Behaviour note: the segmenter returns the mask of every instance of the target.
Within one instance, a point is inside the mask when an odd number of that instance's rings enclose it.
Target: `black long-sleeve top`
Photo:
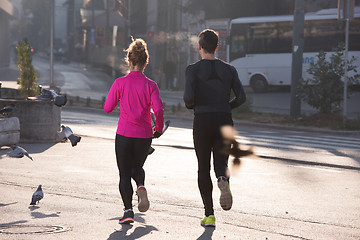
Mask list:
[[[233,66],[218,59],[212,60],[206,60],[204,59],[188,66],[186,70],[186,84],[183,98],[186,106],[189,109],[194,109],[195,114],[205,112],[226,112],[231,113],[231,109],[238,107],[246,101],[246,95],[240,81],[236,70]],[[231,89],[234,93],[236,98],[230,100]]]

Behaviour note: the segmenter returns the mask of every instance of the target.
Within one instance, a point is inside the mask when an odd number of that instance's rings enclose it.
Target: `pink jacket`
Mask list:
[[[140,72],[130,72],[129,74],[123,77],[116,79],[111,87],[104,105],[104,111],[108,113],[112,112],[116,107],[118,102],[120,102],[120,114],[116,133],[123,136],[138,138],[151,138],[153,134],[151,123],[151,119],[150,110],[153,109],[156,119],[156,123],[155,130],[161,133],[164,125],[164,113],[163,104],[160,97],[159,89],[156,83]]]

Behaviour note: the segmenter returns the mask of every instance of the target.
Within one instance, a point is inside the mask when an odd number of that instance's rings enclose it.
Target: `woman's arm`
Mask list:
[[[104,104],[103,108],[106,113],[109,113],[113,111],[117,105],[120,97],[119,90],[119,89],[116,79],[115,81],[111,87],[109,91],[108,95]]]
[[[158,87],[157,84],[154,84],[151,95],[152,108],[156,119],[155,120],[156,125],[155,126],[155,131],[162,133],[164,125],[164,107],[160,96],[160,92]]]

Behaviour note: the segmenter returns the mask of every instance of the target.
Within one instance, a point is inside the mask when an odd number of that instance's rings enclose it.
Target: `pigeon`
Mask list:
[[[252,148],[251,148],[247,150],[242,150],[240,147],[240,143],[235,139],[235,135],[237,135],[237,133],[235,129],[231,126],[224,126],[221,128],[221,132],[224,139],[224,143],[225,147],[222,152],[225,154],[228,154],[234,157],[233,161],[233,165],[240,165],[240,158],[246,156],[252,155],[254,153],[253,152]]]
[[[65,105],[67,101],[67,99],[66,95],[59,95],[59,93],[52,89],[42,89],[42,90],[41,94],[35,97],[35,99],[46,101],[54,100],[54,104],[59,107],[61,107]]]
[[[62,131],[57,131],[57,139],[61,142],[66,142],[67,141],[67,137],[65,136],[65,132],[64,132],[62,127]]]
[[[159,133],[161,134],[156,137],[152,137],[154,138],[158,138],[162,135],[163,135],[166,130],[167,130],[169,126],[171,121],[169,120],[167,120],[164,124],[163,130],[162,133]]]
[[[73,147],[77,145],[78,141],[79,143],[81,139],[81,137],[74,134],[73,133],[71,129],[69,127],[62,125],[61,128],[62,128],[62,132],[63,132],[66,138],[70,140]]]
[[[6,116],[8,115],[14,110],[15,106],[14,104],[10,104],[9,106],[6,106],[1,109],[0,112],[1,115]]]
[[[36,191],[33,193],[32,198],[30,205],[34,205],[33,206],[37,204],[37,202],[38,204],[40,200],[43,199],[44,195],[42,189],[42,185],[39,185]]]
[[[156,125],[156,119],[155,115],[151,110],[150,114],[151,112],[151,123],[153,129]],[[166,131],[169,126],[170,122],[170,120],[167,120],[164,124],[164,125],[163,129],[162,134]]]
[[[159,133],[159,134],[155,136],[154,134],[153,137],[154,138],[160,138],[158,137],[162,136],[169,126],[170,122],[170,120],[169,120],[165,122],[162,133]],[[155,150],[154,148],[150,146],[148,150],[148,155],[151,155]]]
[[[232,140],[231,143],[230,147],[223,149],[223,152],[230,155],[234,157],[233,162],[234,165],[240,165],[240,158],[246,156],[252,155],[253,153],[252,149],[244,150],[243,151],[240,147],[240,142],[239,144],[236,140]]]
[[[12,157],[21,158],[25,156],[26,156],[33,161],[33,159],[25,149],[19,146],[13,145],[9,147],[13,150],[12,151],[8,153],[8,156]]]

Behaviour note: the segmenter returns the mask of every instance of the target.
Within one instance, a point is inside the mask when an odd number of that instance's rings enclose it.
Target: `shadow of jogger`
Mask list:
[[[159,230],[155,227],[150,225],[140,226],[136,227],[133,232],[127,235],[127,232],[134,226],[132,225],[123,224],[121,229],[116,231],[111,234],[107,240],[112,240],[127,239],[131,240],[136,239],[138,239],[148,234],[153,231],[157,231]]]
[[[214,227],[206,227],[205,226],[204,231],[197,239],[198,240],[211,240],[212,238],[213,233],[215,229]]]

